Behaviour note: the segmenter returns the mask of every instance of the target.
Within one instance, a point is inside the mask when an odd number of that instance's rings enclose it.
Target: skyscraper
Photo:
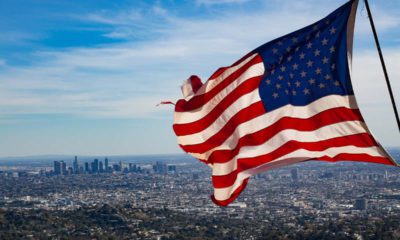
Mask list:
[[[99,163],[99,172],[104,172],[103,163],[101,160]]]
[[[94,159],[93,163],[92,164],[92,171],[93,173],[97,173],[99,170],[99,163],[98,159]]]
[[[105,158],[105,170],[106,172],[109,171],[109,162],[108,158]]]
[[[67,175],[67,171],[66,164],[64,161],[59,162],[61,163],[61,174],[63,175]]]
[[[73,163],[73,173],[77,174],[79,171],[79,166],[77,158],[77,157],[76,155]]]
[[[54,161],[54,174],[56,175],[60,175],[61,173],[61,165],[59,161]]]
[[[89,165],[89,163],[87,162],[85,162],[85,172],[88,173],[90,172]]]

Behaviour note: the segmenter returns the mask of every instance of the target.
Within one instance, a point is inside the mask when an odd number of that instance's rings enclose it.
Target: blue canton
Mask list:
[[[353,1],[350,1],[325,18],[309,26],[265,44],[254,51],[262,56],[265,68],[265,72],[264,77],[259,86],[260,95],[265,107],[266,111],[271,111],[288,104],[296,106],[304,106],[316,100],[329,95],[353,95],[348,66],[347,47],[347,24]]]

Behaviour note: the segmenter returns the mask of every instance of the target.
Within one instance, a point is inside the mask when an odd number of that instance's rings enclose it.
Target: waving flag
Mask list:
[[[232,202],[243,190],[251,176],[266,170],[310,160],[339,161],[343,160],[378,163],[392,165],[397,165],[372,136],[363,120],[354,97],[349,71],[351,63],[354,21],[358,0],[348,2],[323,19],[311,25],[265,44],[254,50],[229,67],[219,68],[204,85],[197,76],[191,76],[182,87],[184,98],[178,101],[175,108],[173,129],[183,150],[212,167],[212,180],[214,188],[213,202],[224,207]]]

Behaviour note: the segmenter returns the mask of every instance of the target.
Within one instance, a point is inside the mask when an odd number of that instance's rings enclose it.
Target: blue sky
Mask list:
[[[180,84],[193,73],[206,80],[218,67],[229,65],[251,50],[263,43],[307,25],[325,16],[345,2],[341,0],[320,1],[314,0],[207,0],[180,1],[176,0],[152,1],[42,1],[1,0],[0,8],[0,156],[13,156],[45,154],[110,155],[168,153],[180,153],[172,129],[173,110],[171,106],[154,107],[159,101],[167,99],[175,101],[181,97]],[[356,25],[353,66],[353,85],[362,112],[368,125],[384,146],[399,146],[399,137],[369,25],[365,8],[360,3]],[[395,96],[400,96],[400,0],[370,0],[394,90]]]

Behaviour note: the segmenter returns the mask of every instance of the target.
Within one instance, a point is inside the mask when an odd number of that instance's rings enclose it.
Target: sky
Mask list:
[[[169,105],[155,107],[162,100],[177,100],[181,97],[180,84],[191,75],[196,74],[205,81],[219,67],[228,66],[259,45],[315,22],[346,2],[342,0],[198,0],[189,1],[169,0],[146,1],[128,0],[68,1],[64,0],[1,0],[0,8],[0,157],[52,154],[90,155],[164,154],[181,152],[172,129],[173,117],[173,107]],[[366,122],[377,139],[386,147],[399,146],[400,139],[365,8],[360,2],[356,23],[352,77],[355,94]],[[400,108],[400,0],[370,0],[371,6],[397,103]]]

